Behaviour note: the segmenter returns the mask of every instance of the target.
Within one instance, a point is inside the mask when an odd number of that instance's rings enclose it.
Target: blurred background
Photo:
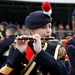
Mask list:
[[[41,4],[43,1],[47,1],[45,0],[26,0],[28,1],[24,0],[0,0],[0,18],[1,16],[0,21],[1,21],[5,20],[9,22],[12,21],[12,22],[16,22],[23,23],[25,18],[30,12],[38,10],[41,10]],[[52,14],[53,22],[55,21],[58,23],[56,24],[63,23],[64,26],[66,23],[69,23],[71,27],[71,13],[74,8],[75,8],[75,4],[74,3],[75,1],[70,0],[72,1],[69,2],[69,0],[68,1],[66,0],[46,0],[49,1],[51,3],[52,7],[52,12],[53,10]]]
[[[21,27],[24,23],[25,18],[28,14],[29,16],[29,13],[37,10],[41,10],[41,6],[43,1],[49,1],[51,3],[52,9],[52,16],[51,14],[52,18],[52,24],[53,28],[52,26],[53,32],[53,36],[54,36],[58,39],[62,39],[66,37],[66,33],[64,34],[63,32],[69,32],[67,31],[68,29],[71,33],[72,31],[71,16],[72,12],[75,8],[75,0],[69,0],[71,1],[67,0],[0,0],[0,22],[5,21],[7,21],[9,23],[15,23],[20,29],[20,25]],[[62,33],[58,33],[61,31]],[[61,36],[63,37],[60,37]]]

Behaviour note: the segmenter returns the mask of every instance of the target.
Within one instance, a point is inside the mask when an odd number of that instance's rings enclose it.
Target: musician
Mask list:
[[[74,35],[73,33],[73,35],[67,43],[66,49],[67,47],[67,53],[70,59],[71,64],[72,68],[72,73],[71,71],[72,75],[75,75],[75,59],[74,61],[75,53],[75,8],[72,12],[72,26]]]
[[[31,36],[28,36],[31,37],[35,40],[17,40],[16,45],[16,47],[12,46],[11,50],[10,51],[9,55],[7,59],[7,61],[0,70],[1,75],[2,74],[13,75],[20,75],[20,71],[22,75],[23,75],[23,71],[26,75],[37,75],[37,70],[40,65],[40,67],[39,71],[42,67],[42,70],[41,70],[43,74],[44,75],[44,74],[47,75],[49,73],[51,75],[56,75],[54,74],[61,75],[67,75],[68,73],[69,71],[70,73],[70,68],[69,64],[67,64],[65,65],[64,61],[66,53],[65,52],[64,48],[62,46],[58,45],[58,46],[49,42],[48,40],[41,40],[39,39],[43,37],[47,37],[47,38],[51,36],[51,23],[52,19],[50,17],[52,9],[51,4],[50,6],[49,2],[45,2],[45,5],[42,6],[42,10],[43,8],[44,10],[44,6],[48,6],[45,9],[47,10],[45,11],[49,11],[49,15],[48,12],[47,13],[42,11],[36,11],[31,13],[26,17],[25,22],[25,26],[29,29]],[[29,57],[27,56],[29,52],[31,55],[31,51],[28,52],[29,49],[32,49],[33,53],[33,55],[37,54],[36,55],[33,61],[32,61],[34,65],[27,67],[28,66],[25,66],[30,69],[29,70],[29,72],[27,68],[27,70],[26,72],[26,68],[24,68],[24,65],[29,65],[28,64],[28,62],[30,62],[32,57]],[[21,37],[18,38],[27,38],[29,37],[27,36],[23,36]],[[33,66],[33,68],[30,68],[31,67]]]
[[[52,20],[51,15],[52,9],[51,4],[49,8],[48,6],[50,5],[46,3],[48,2],[43,2],[42,4],[42,8],[43,12],[41,11],[37,11],[30,13],[31,14],[27,16],[25,20],[25,25],[29,30],[31,34],[31,35],[38,34],[42,37],[50,37],[52,32],[51,29],[51,24]],[[47,51],[50,55],[54,56],[55,50],[57,46],[57,45],[51,43],[47,40],[42,40],[42,44],[44,47],[46,42],[48,46],[47,47],[45,51]],[[65,49],[61,46],[59,48],[58,58],[62,58],[62,57],[65,53]],[[45,68],[44,70],[42,66],[43,75],[47,75],[48,72]],[[52,71],[51,74],[52,75],[56,74],[56,73]],[[69,70],[70,70],[69,66],[68,69]],[[45,62],[44,60],[43,64]]]
[[[7,58],[9,50],[8,50],[10,45],[14,42],[15,37],[15,33],[17,29],[16,25],[12,24],[11,24],[6,27],[5,35],[6,33],[6,38],[0,42],[0,68],[2,66],[3,62],[5,62]]]

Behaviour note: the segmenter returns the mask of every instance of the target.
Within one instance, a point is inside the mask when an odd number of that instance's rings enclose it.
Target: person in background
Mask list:
[[[0,40],[2,40],[7,36],[5,34],[6,28],[8,25],[9,24],[5,21],[2,21],[0,24]]]
[[[29,30],[24,26],[26,25],[22,25],[22,28],[20,30],[20,35],[30,35]]]
[[[20,35],[20,24],[17,23],[16,25],[17,27],[17,32],[14,34],[19,35]]]
[[[65,33],[65,38],[61,40],[61,43],[66,50],[66,47],[67,43],[72,36],[73,36],[73,32],[70,28],[70,26],[71,25],[67,24],[65,26],[65,31],[64,35]]]
[[[74,35],[73,35],[67,43],[66,49],[67,51],[68,56],[69,56],[72,68],[72,70],[71,75],[75,75],[75,10],[73,10],[72,15],[72,26]]]
[[[56,39],[57,35],[57,29],[56,22],[54,20],[52,27],[52,37],[53,35]]]
[[[0,42],[0,68],[2,65],[6,60],[9,52],[9,48],[10,46],[14,41],[16,36],[15,35],[16,30],[17,32],[17,27],[13,24],[11,24],[7,26],[6,29],[5,33],[6,37],[5,39]]]
[[[64,34],[64,28],[62,23],[61,22],[58,26],[57,33],[57,38],[60,40],[64,39],[65,35]]]
[[[73,34],[72,29],[71,31],[70,26],[71,25],[67,24],[65,26],[65,37],[70,36],[74,35]]]

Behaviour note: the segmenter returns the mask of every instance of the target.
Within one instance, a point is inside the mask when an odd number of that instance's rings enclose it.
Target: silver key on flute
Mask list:
[[[56,38],[53,37],[42,37],[41,40],[52,40]],[[17,40],[35,40],[33,38],[29,37],[27,38],[17,38]]]

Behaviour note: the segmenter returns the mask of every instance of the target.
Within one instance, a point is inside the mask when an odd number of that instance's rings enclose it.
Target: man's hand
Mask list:
[[[16,48],[22,53],[24,53],[27,47],[29,40],[19,40],[17,39],[16,44]],[[17,38],[25,38],[29,37],[24,35],[22,36],[18,36]]]
[[[41,42],[41,39],[40,35],[36,34],[34,36],[33,34],[34,44],[34,50],[37,54],[38,53],[42,50]]]

